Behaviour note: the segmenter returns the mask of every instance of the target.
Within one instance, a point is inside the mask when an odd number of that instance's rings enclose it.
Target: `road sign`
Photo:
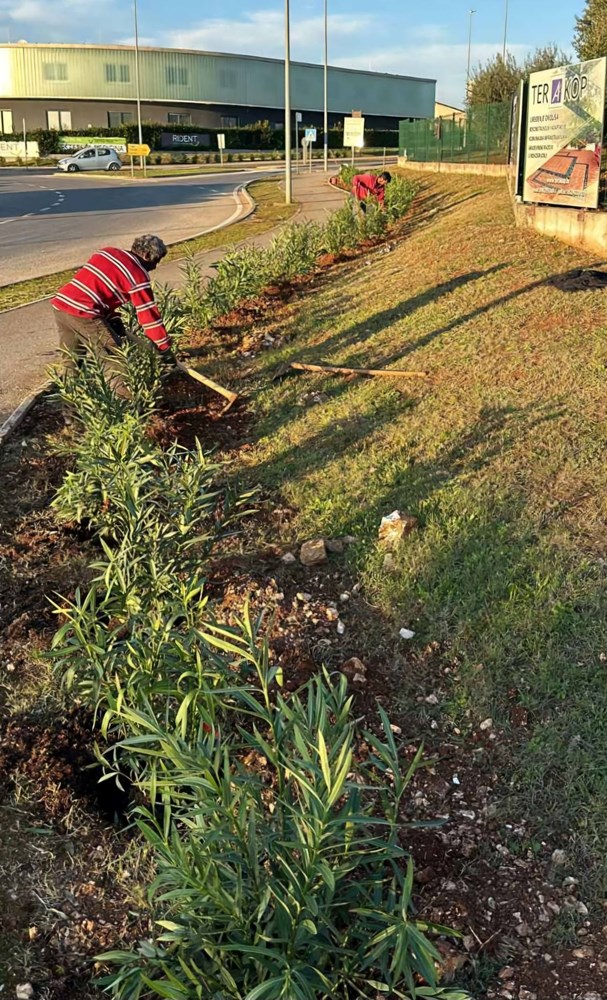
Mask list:
[[[303,120],[303,117],[301,112],[296,112],[295,114],[295,118],[296,124],[301,124]]]
[[[149,155],[151,151],[149,145],[145,144],[127,144],[127,155],[134,157],[145,157]]]
[[[365,118],[358,118],[346,117],[344,120],[344,139],[343,141],[344,147],[362,147],[364,144],[364,134]]]
[[[312,143],[316,142],[317,138],[317,128],[305,128],[305,137],[308,142]]]
[[[217,139],[218,149],[222,150],[225,149],[225,134],[219,134],[217,135]]]

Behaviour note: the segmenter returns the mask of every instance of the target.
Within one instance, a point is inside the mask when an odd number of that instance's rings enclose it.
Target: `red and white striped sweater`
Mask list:
[[[50,304],[56,309],[78,317],[111,319],[127,301],[131,302],[136,311],[139,324],[158,350],[165,351],[170,349],[171,344],[154,298],[148,271],[134,254],[121,249],[108,247],[95,252],[90,259],[67,284],[60,288]]]

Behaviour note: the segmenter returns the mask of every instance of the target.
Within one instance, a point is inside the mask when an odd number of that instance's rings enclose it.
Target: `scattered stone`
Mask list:
[[[509,966],[505,966],[507,967],[502,968],[498,974],[498,978],[501,980],[507,980],[511,979],[514,975],[514,968]]]
[[[567,860],[567,855],[565,851],[560,849],[556,849],[558,850],[553,851],[551,861],[552,859],[552,863],[558,866],[561,866],[565,864]]]
[[[439,700],[436,694],[431,694],[425,698],[425,702],[430,705],[437,705],[439,704]]]
[[[581,1000],[603,1000],[603,997],[599,994],[595,992],[588,992],[581,997]]]
[[[433,881],[436,876],[436,871],[431,867],[429,866],[417,872],[415,876],[415,879],[418,884],[423,885],[427,884]]]
[[[305,566],[309,567],[317,565],[327,560],[327,552],[324,539],[316,539],[305,542],[302,546],[300,552],[300,562]]]
[[[588,960],[595,957],[595,952],[593,948],[589,946],[583,946],[573,950],[573,957],[584,960]]]
[[[308,603],[312,600],[312,595],[308,593],[304,592],[298,592],[296,596],[297,600],[303,603]]]
[[[411,534],[418,524],[418,519],[397,510],[382,519],[379,531],[379,542],[380,546],[386,549],[394,549],[401,543],[404,538]]]
[[[402,728],[397,725],[391,723],[390,728],[393,733],[397,735],[402,735]]]
[[[360,673],[356,673],[354,676],[352,681],[354,685],[361,686],[366,685],[367,681],[366,676]]]
[[[480,731],[486,731],[490,730],[493,726],[493,722],[492,718],[486,718],[480,725]]]
[[[457,774],[455,775],[454,775],[452,779],[452,783],[458,787],[461,783],[459,776]]]
[[[365,676],[367,669],[366,665],[357,657],[353,657],[343,663],[340,669],[348,678],[353,679],[357,674]]]
[[[410,640],[415,636],[415,632],[409,629],[402,627],[399,633],[400,637],[406,640]]]
[[[334,539],[325,539],[325,545],[328,552],[336,554],[341,554],[344,552],[345,546],[343,539],[339,538]]]
[[[355,544],[358,540],[355,536],[349,535],[347,535],[342,538],[343,543],[347,546]]]
[[[339,616],[336,608],[328,607],[326,609],[326,616],[329,621],[337,621]]]
[[[337,633],[341,636],[345,634],[346,628],[344,623],[340,620],[338,620],[337,625]]]
[[[281,558],[282,563],[286,565],[291,565],[297,562],[296,556],[290,552],[286,552]]]
[[[518,995],[520,1000],[537,1000],[537,993],[531,991],[524,988],[521,988]]]
[[[27,983],[25,984],[21,984],[16,986],[16,994],[17,1000],[30,1000],[34,995],[34,989],[31,983]]]
[[[516,932],[519,937],[530,937],[532,933],[532,930],[526,922],[521,922],[516,928]]]

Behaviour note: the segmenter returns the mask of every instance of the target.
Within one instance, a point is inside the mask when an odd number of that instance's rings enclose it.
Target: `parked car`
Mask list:
[[[59,160],[58,165],[59,170],[70,172],[77,172],[83,170],[105,170],[116,171],[121,169],[122,163],[116,151],[107,147],[99,146],[90,146],[84,148],[73,155]]]

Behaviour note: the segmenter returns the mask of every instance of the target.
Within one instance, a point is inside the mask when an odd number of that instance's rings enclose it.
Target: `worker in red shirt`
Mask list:
[[[392,178],[390,173],[386,171],[378,175],[372,174],[363,174],[355,175],[352,182],[352,193],[359,204],[362,211],[366,213],[367,203],[369,200],[374,201],[383,209],[385,198],[385,189],[387,184],[391,182]]]
[[[155,235],[145,235],[135,239],[130,251],[109,247],[97,251],[66,285],[60,288],[51,302],[54,311],[60,339],[60,347],[76,358],[90,351],[101,361],[115,391],[120,395],[128,395],[111,357],[127,335],[118,311],[129,302],[135,309],[138,322],[147,337],[163,361],[174,362],[170,341],[152,291],[150,275],[166,255],[167,249],[163,241]]]

